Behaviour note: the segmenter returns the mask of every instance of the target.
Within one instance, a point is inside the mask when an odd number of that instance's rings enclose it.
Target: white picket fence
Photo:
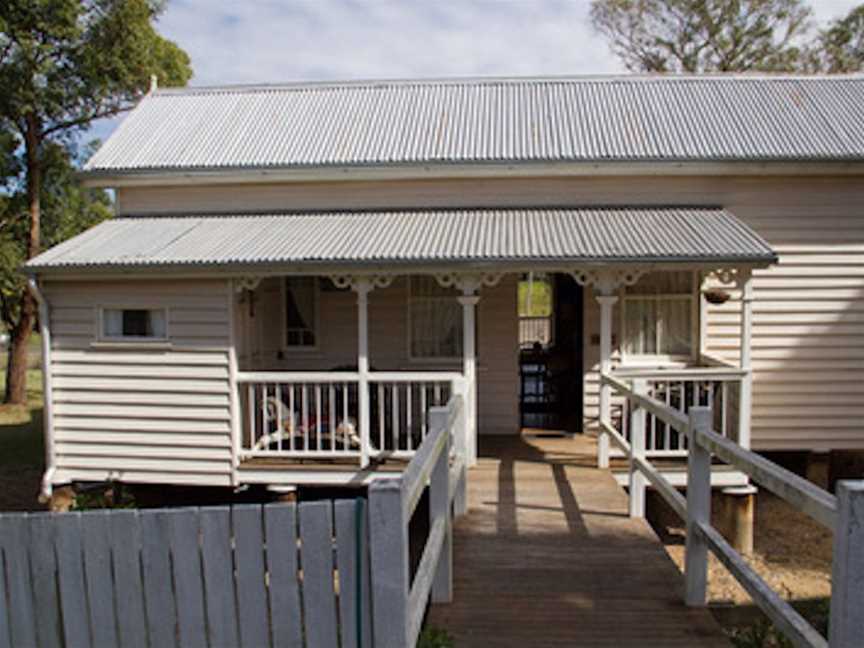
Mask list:
[[[450,539],[451,503],[463,511],[465,479],[463,456],[450,457],[451,437],[462,407],[458,397],[444,407],[430,410],[430,432],[402,477],[371,485],[366,499],[223,507],[0,515],[0,648],[106,646],[166,648],[245,646],[308,648],[370,648],[374,646],[413,646],[430,592],[437,601],[450,597],[451,559]],[[410,590],[408,585],[408,521],[428,483],[430,495],[430,529],[423,557]]]
[[[861,605],[864,594],[864,480],[839,482],[836,496],[725,437],[714,430],[715,420],[710,407],[692,406],[686,415],[649,395],[646,383],[638,378],[630,384],[613,375],[601,375],[601,381],[630,402],[630,438],[626,438],[610,425],[603,426],[611,439],[629,457],[629,494],[630,516],[644,517],[646,487],[650,484],[686,523],[685,600],[688,605],[701,606],[706,604],[708,552],[713,552],[782,633],[798,648],[850,648],[864,646],[864,616]],[[786,601],[775,592],[711,524],[711,472],[712,456],[747,474],[752,480],[833,531],[834,540],[829,638],[824,638]],[[671,485],[646,454],[646,421],[649,414],[688,438],[688,470],[686,499]]]

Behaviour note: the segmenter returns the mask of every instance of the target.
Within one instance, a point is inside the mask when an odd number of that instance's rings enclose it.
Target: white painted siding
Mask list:
[[[282,297],[279,278],[262,280],[255,294],[254,317],[250,317],[248,304],[237,305],[238,335],[244,338],[240,358],[241,369],[260,370],[323,371],[356,366],[357,340],[357,319],[356,296],[352,291],[322,291],[319,296],[320,331],[318,348],[314,350],[282,350]],[[496,287],[482,289],[478,312],[478,406],[481,434],[510,434],[518,432],[518,329],[516,305],[516,277],[508,276]],[[462,371],[461,361],[412,360],[409,356],[408,321],[408,279],[400,276],[389,288],[374,290],[369,297],[370,368],[374,371]]]
[[[123,481],[186,484],[230,485],[232,469],[228,356],[229,348],[228,286],[225,281],[117,281],[95,282],[49,282],[44,289],[51,309],[52,348],[51,365],[53,384],[56,469],[55,481],[119,479]],[[99,307],[167,308],[169,344],[157,346],[108,344],[97,342]]]
[[[765,177],[679,177],[533,178],[282,184],[209,187],[122,188],[118,193],[125,213],[379,207],[599,205],[723,205],[759,231],[781,254],[780,266],[757,274],[754,331],[754,414],[752,436],[755,448],[864,448],[864,231],[864,185],[857,177]],[[596,367],[598,350],[591,337],[599,331],[596,304],[589,290],[585,300],[585,327],[586,417],[591,424],[596,417],[597,384]],[[737,302],[710,311],[708,349],[732,359],[737,358]],[[517,373],[513,370],[513,386],[501,387],[501,396],[518,393]],[[339,312],[349,316],[344,325],[355,326],[351,304]],[[353,334],[340,339],[340,343],[353,344]],[[352,351],[339,355],[350,359]]]

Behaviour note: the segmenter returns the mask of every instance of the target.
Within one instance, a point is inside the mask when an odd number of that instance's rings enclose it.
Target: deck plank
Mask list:
[[[730,645],[707,610],[685,608],[682,597],[683,579],[647,522],[627,517],[627,498],[609,471],[596,470],[594,440],[580,436],[573,438],[481,438],[481,459],[469,475],[469,513],[457,521],[454,531],[454,603],[432,606],[428,624],[448,630],[460,648],[487,646],[612,646],[717,647]]]

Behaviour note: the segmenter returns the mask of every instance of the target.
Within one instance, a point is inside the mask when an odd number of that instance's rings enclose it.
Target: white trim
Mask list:
[[[43,475],[41,486],[41,497],[47,499],[51,497],[56,467],[56,458],[53,407],[53,378],[51,352],[50,307],[36,280],[32,278],[28,280],[28,286],[38,306],[39,312],[39,322],[41,341],[43,393],[43,427],[45,450],[46,469]]]
[[[515,161],[496,163],[431,163],[391,165],[370,165],[269,169],[256,168],[217,170],[179,170],[120,172],[85,172],[79,175],[86,187],[117,187],[199,185],[255,183],[260,184],[294,182],[374,180],[425,178],[497,178],[552,176],[592,177],[597,176],[687,176],[691,175],[722,176],[750,175],[763,176],[807,175],[864,175],[864,163],[857,161],[784,162],[780,161],[749,162],[707,161],[702,162],[674,161],[617,162],[613,161],[591,162],[544,162]]]
[[[627,293],[628,287],[622,286],[619,290],[621,308],[619,320],[619,355],[621,363],[629,365],[666,365],[692,362],[699,357],[700,349],[699,333],[700,329],[699,315],[700,309],[698,300],[701,294],[699,288],[698,275],[696,271],[682,268],[680,272],[691,272],[691,287],[689,293],[648,294],[644,295]],[[681,300],[690,300],[690,354],[642,354],[626,352],[626,322],[627,302],[635,299],[656,301]],[[674,272],[656,270],[652,273]]]
[[[100,345],[104,348],[112,347],[117,348],[127,348],[131,345],[152,349],[170,347],[170,309],[163,305],[155,305],[150,303],[118,305],[107,303],[96,306],[96,343],[90,343]],[[106,310],[130,311],[134,310],[153,311],[162,311],[164,315],[164,322],[165,332],[164,336],[109,336],[105,334],[104,319]]]
[[[280,349],[283,353],[304,355],[318,353],[322,351],[320,338],[322,329],[320,313],[321,291],[320,283],[322,277],[315,275],[298,275],[296,276],[284,276],[280,278],[280,308],[281,316]],[[315,341],[315,345],[289,345],[287,339],[288,330],[287,321],[287,280],[308,278],[313,281],[313,295],[314,325],[311,330]]]

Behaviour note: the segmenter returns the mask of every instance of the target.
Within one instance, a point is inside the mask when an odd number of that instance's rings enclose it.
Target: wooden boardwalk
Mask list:
[[[683,579],[647,522],[628,518],[626,496],[609,472],[596,469],[594,439],[579,436],[574,439],[524,437],[520,439],[482,439],[480,464],[469,473],[469,513],[457,522],[454,532],[454,603],[433,606],[428,623],[449,630],[459,648],[561,646],[717,647],[730,645],[707,610],[686,608],[682,601]]]

